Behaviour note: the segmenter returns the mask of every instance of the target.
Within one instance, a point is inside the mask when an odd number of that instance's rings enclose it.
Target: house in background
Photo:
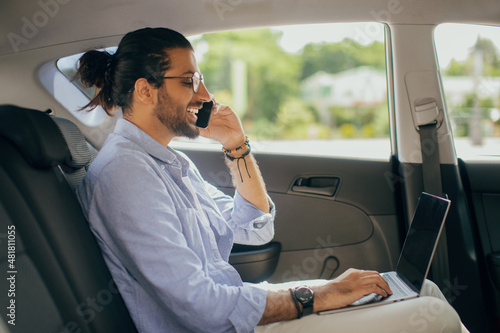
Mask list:
[[[303,80],[301,86],[303,100],[313,104],[317,109],[322,122],[326,124],[331,124],[331,107],[343,107],[348,108],[364,106],[375,106],[387,102],[387,83],[386,72],[366,65],[338,73],[332,74],[320,71]],[[453,121],[454,110],[457,118],[461,116],[460,107],[464,103],[466,96],[476,91],[477,95],[480,99],[490,98],[496,106],[490,112],[492,122],[499,121],[494,117],[498,112],[500,101],[500,77],[483,77],[479,78],[460,76],[443,76],[442,80],[448,107]]]

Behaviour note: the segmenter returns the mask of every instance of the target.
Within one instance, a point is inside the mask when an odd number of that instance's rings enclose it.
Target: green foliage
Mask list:
[[[474,47],[474,50],[478,50],[482,52],[483,60],[483,74],[486,76],[500,76],[500,60],[497,48],[496,47],[491,40],[487,39],[478,38]]]
[[[339,131],[341,135],[341,137],[346,138],[354,138],[356,135],[356,128],[353,124],[347,123],[340,125],[339,127]]]
[[[500,76],[500,60],[499,51],[490,39],[486,39],[478,38],[475,44],[470,50],[467,58],[464,62],[451,61],[447,69],[443,71],[445,75],[452,76],[462,76],[477,77],[484,81],[484,77],[496,77]],[[499,131],[498,124],[491,120],[491,113],[493,109],[500,107],[500,95],[495,98],[481,98],[473,92],[465,95],[462,102],[458,105],[449,106],[450,116],[453,120],[455,126],[454,133],[455,137],[466,137],[470,135],[471,129],[471,121],[477,108],[481,118],[481,131],[486,132],[487,125],[489,122],[492,132]],[[480,93],[481,86],[478,89]],[[479,64],[480,68],[476,68]]]
[[[453,118],[456,125],[454,133],[457,137],[465,137],[469,135],[470,129],[470,121],[473,116],[476,102],[475,99],[478,97],[473,93],[465,95],[463,103],[452,108],[451,107],[450,114],[451,118]],[[481,119],[489,119],[491,109],[494,108],[494,101],[490,98],[484,98],[478,100],[478,107],[481,114]]]
[[[209,48],[199,65],[203,72],[208,89],[215,94],[222,90],[231,91],[232,84],[230,71],[233,59],[241,60],[247,65],[248,85],[248,95],[253,96],[259,96],[248,100],[248,108],[244,119],[256,119],[265,118],[271,121],[275,120],[280,107],[289,96],[298,95],[299,81],[300,59],[286,52],[278,46],[278,41],[282,34],[268,29],[256,29],[254,30],[236,31],[214,34],[203,35],[197,43],[207,43]]]
[[[332,107],[332,123],[323,123],[314,106],[306,104],[298,98],[301,80],[321,70],[330,73],[336,73],[361,66],[369,66],[385,70],[385,51],[383,43],[377,42],[364,46],[351,39],[345,39],[339,43],[307,44],[299,54],[286,53],[278,44],[282,33],[267,29],[252,29],[254,30],[235,31],[204,35],[193,43],[207,49],[199,63],[208,90],[216,96],[220,102],[236,106],[234,74],[234,63],[239,62],[245,64],[239,79],[246,82],[245,91],[250,97],[242,110],[236,109],[248,134],[260,139],[327,139],[335,137],[364,137],[389,136],[387,104],[371,106],[347,108]]]
[[[445,75],[450,76],[466,76],[467,74],[467,67],[465,63],[460,63],[458,62],[454,59],[452,59],[447,69],[443,71]]]
[[[293,97],[286,101],[280,109],[276,123],[277,127],[276,128],[280,138],[289,139],[322,139],[329,138],[331,134],[331,129],[319,123],[316,113],[312,106],[308,106],[300,99]]]
[[[479,37],[474,45],[469,52],[467,59],[463,62],[457,62],[454,58],[450,63],[447,69],[442,72],[448,76],[470,76],[474,75],[475,55],[476,52],[480,52],[480,56],[482,57],[482,66],[480,75],[489,76],[500,76],[500,57],[498,53],[498,50],[491,40],[487,39],[483,39]]]
[[[302,73],[301,78],[303,79],[308,77],[319,71],[324,71],[328,73],[336,73],[360,66],[371,66],[376,68],[385,70],[385,55],[384,44],[379,42],[375,42],[367,46],[364,46],[353,40],[349,39],[345,39],[339,43],[327,43],[307,44],[304,48],[301,56],[303,63]]]
[[[388,109],[387,104],[383,103],[384,104],[373,106],[360,106],[346,107],[334,106],[330,107],[330,112],[335,126],[339,128],[338,135],[341,137],[363,137],[367,138],[372,137],[385,137],[389,136],[389,130]]]

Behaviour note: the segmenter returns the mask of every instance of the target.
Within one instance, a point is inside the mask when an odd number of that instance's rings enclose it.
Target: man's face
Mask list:
[[[156,116],[164,126],[176,136],[184,136],[190,138],[196,138],[199,134],[199,129],[195,125],[197,118],[196,114],[202,106],[203,102],[210,100],[210,96],[203,83],[200,83],[198,92],[194,93],[193,88],[193,84],[190,79],[164,79],[163,84],[159,89],[158,94],[158,103],[154,111]],[[167,77],[192,77],[193,73],[199,72],[194,55],[193,51],[189,49],[174,49],[168,51],[170,57],[171,65],[170,69],[163,74]]]

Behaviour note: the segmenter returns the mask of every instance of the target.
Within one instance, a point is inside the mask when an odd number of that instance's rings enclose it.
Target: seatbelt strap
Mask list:
[[[419,126],[420,139],[422,156],[422,167],[424,191],[431,194],[439,196],[443,196],[438,141],[436,122]],[[439,242],[437,246],[432,264],[432,271],[434,281],[441,290],[446,298],[450,300],[451,294],[451,289],[449,288],[450,278],[449,262],[446,231],[446,227],[443,227]]]
[[[439,145],[437,139],[437,134],[436,123],[419,126],[422,156],[423,183],[425,192],[439,196],[443,196],[439,154]]]

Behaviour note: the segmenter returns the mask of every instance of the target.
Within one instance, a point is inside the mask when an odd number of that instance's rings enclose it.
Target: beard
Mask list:
[[[186,116],[188,107],[176,106],[172,99],[164,89],[159,89],[158,99],[158,103],[154,110],[154,114],[161,123],[169,129],[177,136],[183,136],[192,139],[199,137],[199,129],[193,123],[189,123]]]

